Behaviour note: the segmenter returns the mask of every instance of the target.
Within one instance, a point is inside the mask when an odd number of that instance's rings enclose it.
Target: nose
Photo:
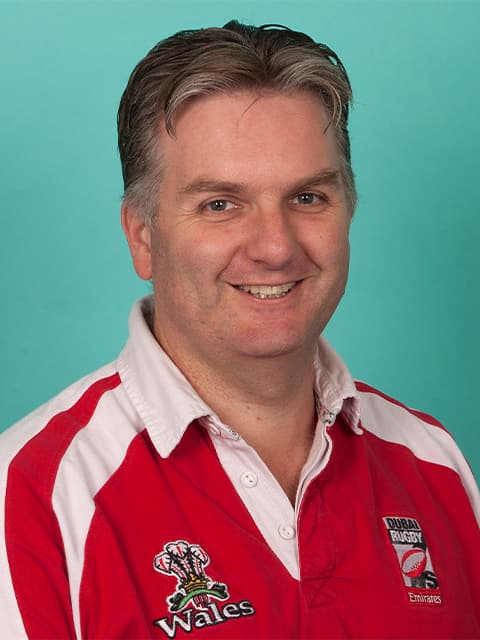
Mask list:
[[[254,262],[261,263],[268,269],[281,269],[288,265],[294,258],[297,247],[296,233],[293,222],[289,215],[282,207],[274,204],[268,204],[260,207],[250,216],[246,242],[246,253],[248,258]]]

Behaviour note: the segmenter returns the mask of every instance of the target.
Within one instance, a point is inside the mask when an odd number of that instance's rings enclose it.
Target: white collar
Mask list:
[[[129,320],[129,338],[117,361],[120,376],[126,392],[146,427],[154,445],[162,457],[168,457],[180,441],[188,426],[195,420],[207,416],[215,423],[221,424],[219,419],[210,408],[199,396],[185,377],[163,350],[153,335],[146,320],[153,312],[153,296],[147,296],[133,305]],[[340,358],[324,338],[320,337],[317,355],[314,362],[315,370],[314,384],[316,396],[323,410],[335,417],[343,408],[345,418],[354,432],[361,433],[358,427],[360,409],[358,395],[351,375]]]

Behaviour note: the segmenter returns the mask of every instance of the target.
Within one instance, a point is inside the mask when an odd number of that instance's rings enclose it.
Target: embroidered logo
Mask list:
[[[209,563],[210,559],[206,552],[198,545],[190,545],[184,541],[177,541],[166,544],[163,552],[156,555],[154,559],[154,567],[157,571],[178,577],[177,589],[173,595],[168,598],[170,611],[174,612],[184,608],[191,599],[196,609],[205,609],[213,597],[219,600],[226,600],[229,596],[226,584],[214,582],[206,575],[204,569]]]
[[[253,615],[255,610],[247,599],[237,603],[230,602],[221,607],[213,600],[226,601],[229,597],[227,585],[221,582],[215,582],[204,572],[210,561],[208,554],[198,545],[189,543],[183,540],[166,543],[162,552],[157,554],[154,558],[153,566],[156,571],[177,578],[177,587],[174,593],[167,598],[168,609],[173,615],[155,620],[153,624],[161,629],[170,638],[175,638],[178,628],[191,633],[193,628],[204,628],[224,622],[230,619]]]
[[[429,604],[438,605],[442,604],[442,598],[439,588],[439,583],[434,571],[429,551],[419,522],[415,518],[395,516],[386,516],[383,520],[391,543],[395,551],[406,590],[408,601],[414,604]]]

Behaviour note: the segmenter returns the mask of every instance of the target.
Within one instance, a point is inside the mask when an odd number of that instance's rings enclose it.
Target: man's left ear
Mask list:
[[[151,230],[142,213],[131,207],[124,202],[121,209],[121,224],[127,240],[132,258],[135,270],[139,277],[145,280],[149,280],[152,276],[151,255]]]

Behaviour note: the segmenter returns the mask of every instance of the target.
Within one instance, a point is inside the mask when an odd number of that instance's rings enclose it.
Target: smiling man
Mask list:
[[[472,474],[451,437],[433,418],[411,410],[365,384],[354,382],[344,364],[320,335],[345,292],[349,259],[349,229],[356,201],[347,127],[351,85],[336,54],[303,34],[273,25],[256,28],[233,22],[223,28],[181,32],[159,43],[134,69],[119,107],[119,142],[125,185],[122,222],[138,276],[153,281],[154,295],[139,302],[131,312],[129,341],[117,360],[74,385],[2,436],[2,480],[5,490],[0,611],[6,638],[79,638],[472,638],[480,636],[479,496]]]

